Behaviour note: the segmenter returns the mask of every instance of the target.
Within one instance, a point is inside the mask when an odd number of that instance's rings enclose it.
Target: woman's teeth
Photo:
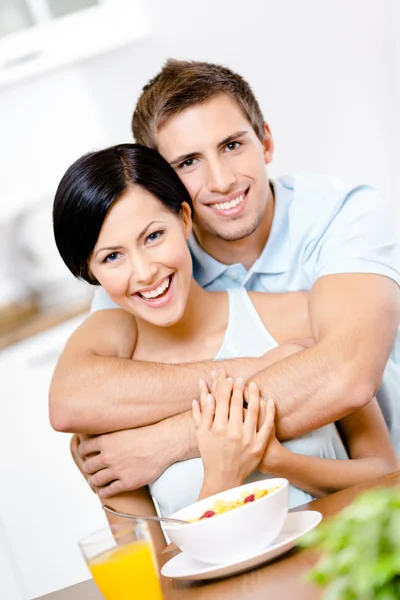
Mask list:
[[[241,195],[234,199],[228,202],[213,204],[211,206],[219,210],[227,210],[237,206],[238,205],[244,200],[245,194],[241,194]]]
[[[139,292],[139,295],[146,299],[154,299],[160,296],[168,289],[170,285],[171,279],[170,277],[167,277],[157,288],[151,291],[147,292]]]

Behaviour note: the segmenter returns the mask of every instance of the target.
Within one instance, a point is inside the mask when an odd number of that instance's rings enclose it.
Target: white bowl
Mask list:
[[[188,520],[200,517],[207,510],[212,509],[215,500],[232,501],[240,498],[243,491],[248,491],[250,495],[254,489],[269,489],[277,487],[276,490],[260,498],[227,512],[184,525],[165,523],[164,528],[169,538],[183,551],[194,558],[207,563],[220,564],[263,549],[272,543],[279,534],[284,524],[288,511],[288,480],[283,478],[268,478],[228,490],[197,502],[171,515],[174,518]]]

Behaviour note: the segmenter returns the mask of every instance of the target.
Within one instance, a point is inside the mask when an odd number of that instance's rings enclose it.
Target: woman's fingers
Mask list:
[[[239,378],[233,383],[233,388],[230,405],[229,418],[229,423],[233,428],[239,432],[242,430],[243,420],[243,411],[244,413],[243,404],[244,382],[243,378]]]
[[[257,432],[259,431],[264,423],[266,418],[267,406],[266,402],[264,400],[260,400],[257,427]]]
[[[213,424],[214,420],[215,412],[216,408],[215,403],[213,396],[209,392],[206,399],[205,407],[202,412],[202,425],[205,429],[210,430]]]
[[[192,416],[196,429],[200,427],[202,419],[202,415],[200,407],[198,400],[194,399],[192,403]]]
[[[228,423],[230,406],[231,396],[233,386],[233,382],[232,378],[226,378],[226,374],[224,369],[221,369],[214,378],[212,385],[211,392],[216,404],[214,423],[214,427],[219,430],[225,429]]]
[[[206,404],[206,399],[209,392],[209,390],[208,386],[206,382],[202,380],[199,380],[199,390],[200,406],[201,410],[203,410]]]
[[[251,382],[248,388],[248,403],[245,420],[244,427],[246,434],[250,437],[257,432],[257,428],[259,412],[260,401],[259,392],[259,388],[255,382]]]
[[[272,399],[269,399],[266,404],[266,416],[265,420],[260,429],[257,435],[257,437],[263,447],[266,445],[274,429],[275,419],[275,405]],[[263,399],[261,402],[265,402]]]

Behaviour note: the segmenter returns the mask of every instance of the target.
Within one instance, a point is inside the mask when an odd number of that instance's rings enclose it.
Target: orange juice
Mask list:
[[[160,583],[154,563],[152,547],[148,541],[140,540],[107,551],[98,555],[87,563],[96,583],[106,600],[163,600]]]

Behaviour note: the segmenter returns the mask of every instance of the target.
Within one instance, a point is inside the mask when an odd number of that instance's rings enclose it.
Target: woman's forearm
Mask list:
[[[391,461],[381,457],[369,457],[344,460],[319,458],[311,456],[296,454],[281,446],[281,450],[275,464],[261,467],[263,471],[273,475],[287,478],[291,484],[317,497],[324,496],[361,483],[367,480],[381,476],[391,472],[397,468]]]

